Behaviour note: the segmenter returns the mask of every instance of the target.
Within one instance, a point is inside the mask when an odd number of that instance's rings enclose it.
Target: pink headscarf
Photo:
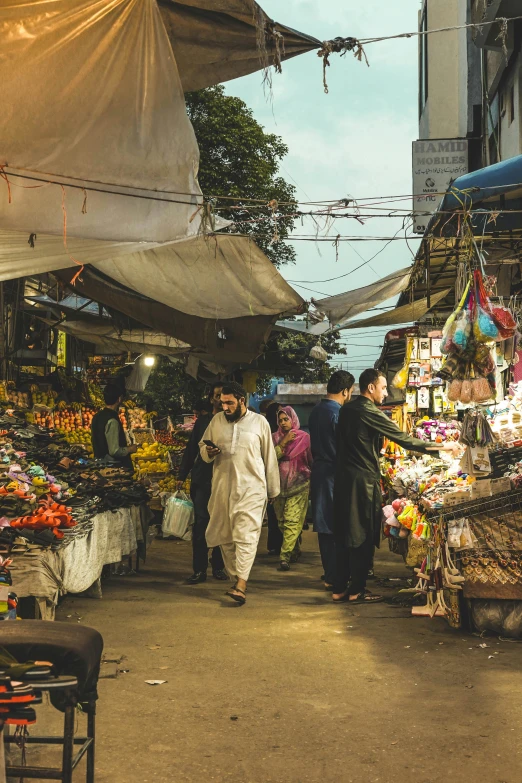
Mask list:
[[[297,415],[291,406],[281,408],[290,419],[292,424],[292,430],[296,435],[295,439],[285,446],[284,454],[279,463],[281,483],[281,487],[283,491],[291,489],[296,485],[306,483],[310,477],[312,459],[309,435],[300,429],[300,423]],[[280,428],[271,436],[276,447],[287,434]]]

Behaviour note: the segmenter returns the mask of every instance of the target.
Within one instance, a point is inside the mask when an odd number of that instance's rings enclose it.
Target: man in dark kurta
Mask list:
[[[191,473],[191,484],[190,493],[194,508],[194,523],[192,531],[193,566],[193,574],[186,580],[187,584],[194,585],[206,582],[209,558],[205,535],[210,519],[208,507],[212,489],[212,475],[213,467],[201,459],[199,449],[199,443],[203,436],[213,415],[221,411],[220,399],[222,387],[222,382],[213,386],[206,405],[202,405],[200,415],[196,421],[190,438],[183,456],[178,475],[178,490]],[[211,561],[213,575],[217,580],[224,581],[228,579],[224,571],[224,564],[220,547],[213,547]]]
[[[334,529],[337,563],[333,598],[335,602],[346,601],[361,603],[374,603],[382,600],[382,596],[373,595],[366,591],[366,581],[373,554],[373,548],[380,545],[381,533],[381,498],[379,456],[382,437],[386,437],[406,449],[422,453],[434,451],[458,451],[458,446],[454,442],[435,445],[412,437],[400,430],[377,406],[383,403],[387,395],[387,380],[378,370],[370,369],[362,373],[359,380],[360,396],[343,407],[340,413],[337,431],[337,462],[334,486]]]
[[[336,563],[333,516],[333,496],[336,459],[336,433],[339,416],[342,407],[350,399],[354,382],[354,376],[345,371],[335,371],[327,384],[327,396],[315,406],[310,415],[308,425],[310,433],[313,462],[311,474],[311,499],[314,530],[318,535],[319,546],[324,573],[325,589],[332,589],[335,578],[335,567]]]

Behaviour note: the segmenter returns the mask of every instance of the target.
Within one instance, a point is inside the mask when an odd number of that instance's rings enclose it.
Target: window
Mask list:
[[[419,118],[422,114],[428,98],[428,35],[419,35]],[[420,28],[421,33],[428,31],[427,7],[427,2],[425,2],[421,15]]]

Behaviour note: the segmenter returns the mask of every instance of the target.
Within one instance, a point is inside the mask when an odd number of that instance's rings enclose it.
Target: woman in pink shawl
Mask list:
[[[280,568],[284,571],[290,570],[290,562],[297,562],[301,554],[299,540],[307,513],[312,458],[309,435],[300,429],[300,422],[292,407],[283,407],[278,414],[279,429],[272,436],[279,464],[281,487],[281,493],[274,501],[274,508],[283,537],[283,542],[280,555]]]

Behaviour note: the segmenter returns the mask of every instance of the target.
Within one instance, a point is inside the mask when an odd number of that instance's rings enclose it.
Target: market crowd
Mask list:
[[[327,385],[327,395],[313,408],[308,421],[309,434],[301,429],[299,418],[293,408],[268,399],[262,402],[260,414],[247,407],[247,394],[239,383],[215,382],[209,396],[196,407],[198,415],[179,470],[179,488],[191,473],[191,496],[194,508],[193,545],[193,573],[186,581],[194,586],[205,581],[210,558],[213,576],[219,580],[233,580],[227,595],[240,605],[246,602],[247,584],[256,555],[264,518],[268,514],[268,550],[279,556],[279,569],[286,571],[299,560],[301,536],[311,498],[313,527],[318,536],[325,589],[332,592],[333,601],[370,604],[382,601],[382,596],[371,593],[365,585],[372,568],[374,549],[381,543],[381,493],[379,455],[383,436],[406,449],[422,453],[459,450],[453,441],[436,445],[411,436],[399,429],[380,408],[387,395],[387,378],[376,369],[366,369],[359,378],[359,395],[352,400],[355,377],[347,371],[334,371]],[[128,461],[133,447],[126,446],[123,431],[119,432],[117,412],[121,397],[117,388],[105,388],[106,407],[95,416],[92,423],[94,457]]]

